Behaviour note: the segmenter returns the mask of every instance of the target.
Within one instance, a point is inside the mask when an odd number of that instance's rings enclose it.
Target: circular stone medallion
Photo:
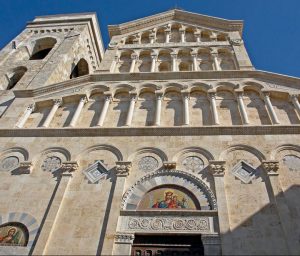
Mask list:
[[[300,158],[294,155],[286,155],[283,159],[283,163],[287,166],[290,171],[296,171],[300,170]]]
[[[57,170],[61,167],[61,159],[55,156],[50,156],[52,157],[47,157],[44,161],[41,167],[45,171],[53,172]]]
[[[148,156],[144,156],[146,157],[141,158],[138,164],[139,169],[140,169],[145,172],[148,172],[153,171],[158,168],[158,162],[154,157]]]
[[[16,169],[19,165],[19,158],[14,156],[11,156],[6,158],[1,161],[1,167],[0,165],[1,170],[8,171],[10,171]]]
[[[204,166],[204,163],[201,158],[200,158],[196,156],[189,156],[184,159],[182,163],[186,171],[196,172],[202,170]]]

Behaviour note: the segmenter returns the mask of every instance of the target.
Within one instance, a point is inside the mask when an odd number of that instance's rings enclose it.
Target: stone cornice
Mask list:
[[[243,21],[237,20],[228,20],[199,14],[185,11],[176,9],[168,11],[154,15],[132,21],[125,23],[117,25],[112,25],[108,26],[110,37],[115,35],[119,35],[137,31],[138,30],[152,26],[158,25],[165,22],[170,21],[176,21],[180,22],[180,21],[188,23],[195,25],[204,26],[211,28],[220,29],[227,31],[239,31],[242,35],[243,25]]]
[[[13,129],[0,129],[0,137],[75,137],[112,136],[216,136],[221,134],[224,135],[270,135],[285,134],[283,135],[292,134],[300,134],[300,125],[287,126],[281,125],[273,126],[269,125],[267,126],[234,126],[230,127],[226,126],[186,127],[150,127],[132,128],[128,127],[114,128],[53,128]]]

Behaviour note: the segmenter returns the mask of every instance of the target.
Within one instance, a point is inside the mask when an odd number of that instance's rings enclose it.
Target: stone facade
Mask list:
[[[247,54],[242,37],[243,22],[226,20],[187,12],[178,9],[118,25],[109,26],[111,41],[104,53],[98,22],[95,14],[62,15],[38,17],[0,52],[0,178],[0,254],[130,255],[139,235],[158,236],[198,236],[203,245],[205,255],[300,255],[299,197],[300,193],[300,107],[299,103],[300,79],[255,70]],[[166,199],[155,197],[164,190]],[[20,231],[25,244],[21,244]],[[174,196],[167,200],[167,193]],[[16,230],[6,229],[14,225]],[[174,198],[176,192],[180,203]]]

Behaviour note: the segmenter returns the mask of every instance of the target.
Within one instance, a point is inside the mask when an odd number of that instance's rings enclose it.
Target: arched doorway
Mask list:
[[[117,232],[113,253],[117,255],[121,254],[142,256],[155,255],[206,255],[214,251],[216,255],[221,254],[221,247],[219,235],[217,207],[214,194],[207,184],[193,174],[177,170],[161,169],[143,177],[125,192],[122,202],[122,208],[118,223]]]

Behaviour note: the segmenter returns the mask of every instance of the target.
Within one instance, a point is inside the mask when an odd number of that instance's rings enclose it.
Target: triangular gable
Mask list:
[[[196,26],[201,26],[205,27],[209,29],[213,29],[225,31],[237,31],[242,35],[243,25],[243,21],[239,20],[228,20],[194,13],[176,9],[154,15],[117,25],[110,25],[108,26],[110,37],[129,33],[155,26],[163,24],[170,21],[180,22]]]

